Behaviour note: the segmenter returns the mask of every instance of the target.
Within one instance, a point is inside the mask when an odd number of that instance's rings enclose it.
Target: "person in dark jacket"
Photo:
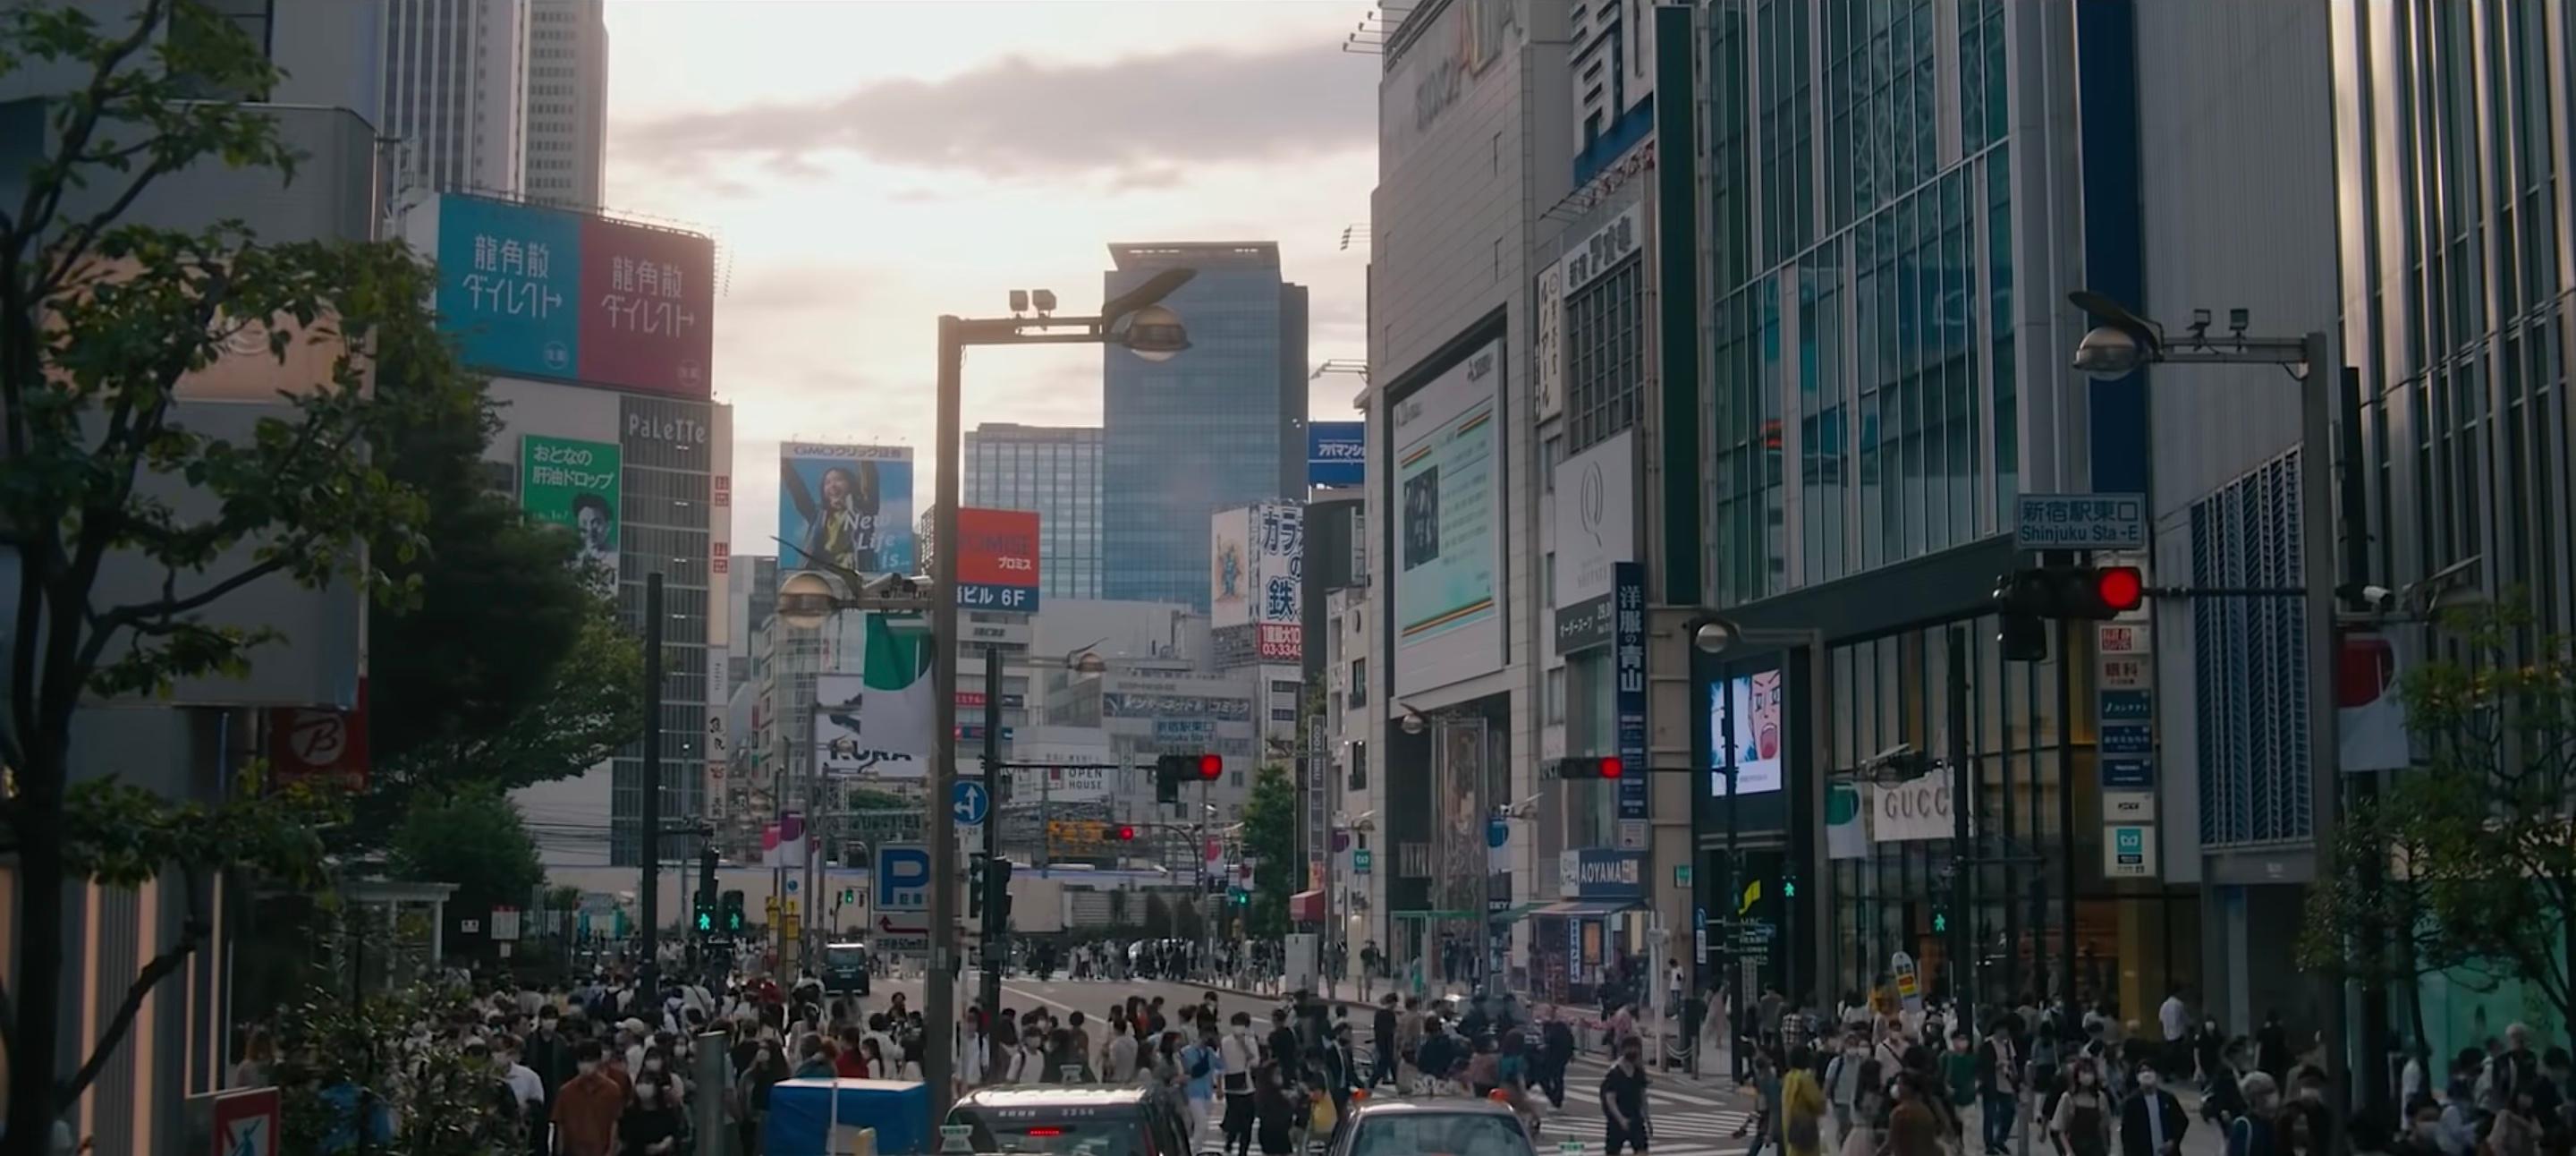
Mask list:
[[[1372,1020],[1372,1033],[1375,1055],[1375,1065],[1368,1085],[1372,1090],[1382,1082],[1402,1087],[1398,1073],[1397,1040],[1400,1031],[1397,1012],[1398,998],[1393,992],[1382,998]]]
[[[2179,1156],[2183,1136],[2189,1125],[2188,1116],[2173,1093],[2160,1086],[2160,1073],[2150,1059],[2138,1064],[2133,1075],[2136,1090],[2121,1107],[2120,1143],[2123,1156]]]
[[[1300,1122],[1296,1099],[1288,1094],[1281,1065],[1266,1061],[1255,1073],[1255,1107],[1259,1145],[1263,1156],[1291,1156],[1294,1131]]]

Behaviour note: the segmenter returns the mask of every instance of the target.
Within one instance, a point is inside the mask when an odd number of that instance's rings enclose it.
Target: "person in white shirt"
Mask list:
[[[532,1069],[520,1062],[522,1053],[521,1042],[515,1037],[503,1036],[494,1053],[495,1063],[504,1073],[504,1079],[518,1099],[528,1119],[542,1122],[546,1099],[542,1078]]]
[[[2159,1006],[2158,1017],[2164,1044],[2156,1065],[2166,1074],[2176,1079],[2188,1078],[2193,1067],[2190,1049],[2191,1017],[2184,1001],[2184,985],[2178,982],[2169,985],[2167,999]]]

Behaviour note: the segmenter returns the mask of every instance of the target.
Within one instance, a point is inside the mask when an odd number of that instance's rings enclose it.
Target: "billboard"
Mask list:
[[[711,393],[713,244],[708,237],[510,202],[450,194],[438,198],[434,246],[439,272],[435,299],[442,329],[456,337],[465,364],[496,373],[560,379],[701,400]]]
[[[523,509],[537,522],[569,527],[580,540],[579,562],[586,573],[605,574],[612,584],[618,572],[621,465],[621,450],[617,444],[533,435],[522,436],[519,492]]]
[[[1712,753],[1711,797],[1724,797],[1727,790],[1724,768],[1731,752],[1737,772],[1736,792],[1740,796],[1778,791],[1782,785],[1782,760],[1785,737],[1782,673],[1774,670],[1724,680],[1709,693],[1709,748]]]
[[[1250,623],[1255,602],[1253,565],[1250,551],[1254,510],[1248,507],[1220,511],[1212,515],[1210,539],[1210,584],[1211,628],[1222,630]]]
[[[881,615],[867,614],[861,671],[817,674],[812,719],[813,766],[829,777],[869,776],[892,779],[923,779],[937,750],[936,710],[930,667],[933,649],[926,638],[898,636]]]
[[[916,570],[911,447],[786,443],[781,446],[779,531],[781,567],[791,569],[827,564],[865,575],[888,573],[909,575]]]
[[[1285,503],[1266,503],[1251,508],[1253,590],[1256,595],[1251,617],[1257,631],[1259,656],[1263,662],[1302,662],[1302,621],[1304,507]]]
[[[1554,501],[1554,620],[1557,653],[1566,654],[1612,641],[1612,604],[1615,564],[1636,559],[1635,463],[1633,431],[1624,431],[1583,451],[1557,468]]]
[[[1393,436],[1396,580],[1396,663],[1390,692],[1412,693],[1448,685],[1501,667],[1504,630],[1499,612],[1501,495],[1498,488],[1502,348],[1499,340],[1482,347],[1394,405]]]
[[[1035,614],[1040,606],[1040,514],[1030,511],[981,509],[961,506],[958,510],[959,549],[957,603],[962,608]]]
[[[1363,484],[1365,473],[1365,422],[1309,422],[1307,443],[1308,481],[1309,487],[1351,487]]]

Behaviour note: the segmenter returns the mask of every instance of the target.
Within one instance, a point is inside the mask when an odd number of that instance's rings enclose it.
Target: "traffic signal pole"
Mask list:
[[[644,607],[644,715],[641,758],[642,793],[638,829],[642,872],[639,887],[641,961],[638,973],[639,988],[657,1005],[660,1000],[658,965],[658,912],[661,835],[661,769],[664,613],[664,576],[658,571],[646,575]]]
[[[988,812],[982,835],[982,852],[988,864],[1000,858],[999,828],[1002,820],[1001,803],[1006,772],[999,748],[997,721],[1003,687],[999,647],[988,645],[985,650],[985,725],[983,751],[983,780],[987,796]],[[1007,956],[1007,920],[988,903],[983,914],[979,1003],[989,1025],[1001,1006],[1003,964]],[[1040,844],[1045,840],[1043,806],[1039,816]],[[988,1035],[988,1060],[991,1043]]]

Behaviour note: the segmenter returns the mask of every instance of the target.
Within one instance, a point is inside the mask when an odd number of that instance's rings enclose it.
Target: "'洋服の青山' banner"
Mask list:
[[[707,398],[711,391],[713,242],[705,236],[486,198],[445,195],[438,200],[434,246],[440,269],[436,304],[443,329],[455,335],[467,365],[505,375],[557,378],[676,397]]]
[[[1040,514],[1030,511],[983,509],[961,506],[958,510],[958,605],[966,608],[1022,613],[1036,613],[1040,598]]]

